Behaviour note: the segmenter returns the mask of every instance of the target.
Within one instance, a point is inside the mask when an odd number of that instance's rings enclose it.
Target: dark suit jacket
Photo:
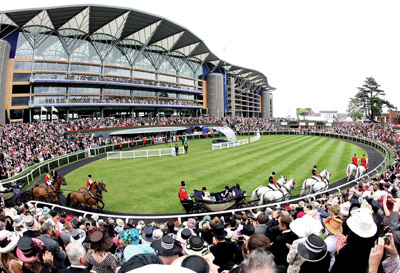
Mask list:
[[[89,272],[89,270],[87,269],[77,268],[73,268],[75,267],[72,267],[72,266],[67,269],[62,269],[58,270],[58,273],[80,273]]]
[[[27,236],[33,238],[35,238],[41,235],[36,231],[32,230],[28,230],[24,232],[23,235],[23,236]]]
[[[53,264],[55,268],[60,269],[65,269],[64,261],[66,257],[66,256],[65,252],[60,249],[60,246],[58,242],[54,240],[48,235],[43,235],[36,238],[39,239],[44,243],[45,247],[45,249],[51,252],[53,256]]]
[[[291,245],[292,244],[294,240],[298,239],[298,237],[294,232],[290,231],[291,232],[287,232],[283,233],[276,238],[274,243],[271,245],[271,249],[270,249],[275,258],[275,261],[276,265],[283,265],[287,267],[288,267],[287,258],[288,252],[289,254],[289,249],[287,248],[286,243],[287,243]]]

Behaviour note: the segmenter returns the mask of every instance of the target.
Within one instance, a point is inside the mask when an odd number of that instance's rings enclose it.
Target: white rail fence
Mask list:
[[[212,146],[212,150],[217,150],[221,149],[234,147],[239,146],[241,146],[249,143],[249,139],[245,138],[247,139],[243,139],[229,142],[213,143]],[[255,136],[250,138],[250,143],[252,143],[259,140],[260,138],[260,134],[258,130],[255,135]]]
[[[114,159],[121,159],[119,160],[131,158],[129,159],[143,158],[147,158],[157,156],[157,157],[166,156],[176,156],[174,147],[170,148],[157,149],[141,150],[124,151],[112,152],[107,152],[107,160]],[[178,154],[183,154],[184,152],[184,148],[179,146],[179,150]]]

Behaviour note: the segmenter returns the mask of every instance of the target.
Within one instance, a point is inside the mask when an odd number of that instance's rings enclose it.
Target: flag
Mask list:
[[[41,111],[43,111],[47,112],[47,109],[45,107],[41,106]]]
[[[57,112],[58,114],[58,110],[53,106],[52,107],[52,112]]]

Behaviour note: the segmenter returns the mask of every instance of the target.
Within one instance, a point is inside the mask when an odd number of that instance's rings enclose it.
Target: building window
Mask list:
[[[29,101],[29,97],[13,97],[12,100],[12,106],[27,106]]]
[[[101,74],[101,67],[97,66],[84,65],[72,64],[71,67],[71,72],[77,72],[92,73]]]
[[[26,82],[30,80],[30,75],[32,74],[28,73],[14,73],[13,77],[13,81],[16,82]]]
[[[15,62],[14,65],[14,70],[31,70],[32,68],[32,62]]]

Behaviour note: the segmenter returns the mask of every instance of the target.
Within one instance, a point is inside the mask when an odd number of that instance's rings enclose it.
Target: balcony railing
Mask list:
[[[64,105],[69,105],[106,104],[117,104],[125,106],[145,105],[154,106],[163,106],[186,107],[203,107],[203,104],[198,102],[181,100],[173,100],[157,99],[125,98],[75,98],[63,99],[46,99],[43,101],[35,102],[31,100],[29,102],[29,107],[33,107],[36,105],[58,105],[62,107]]]
[[[144,85],[151,86],[168,88],[172,89],[194,91],[199,92],[203,92],[202,88],[194,86],[193,87],[180,84],[176,83],[171,83],[159,82],[155,80],[133,79],[126,78],[110,77],[93,76],[83,75],[69,75],[64,78],[57,74],[51,75],[47,78],[42,77],[35,77],[34,75],[30,78],[30,82],[34,82],[37,80],[48,80],[67,81],[65,82],[74,81],[79,81],[86,82],[90,81],[99,82],[105,82],[103,83],[109,82],[123,84]]]

